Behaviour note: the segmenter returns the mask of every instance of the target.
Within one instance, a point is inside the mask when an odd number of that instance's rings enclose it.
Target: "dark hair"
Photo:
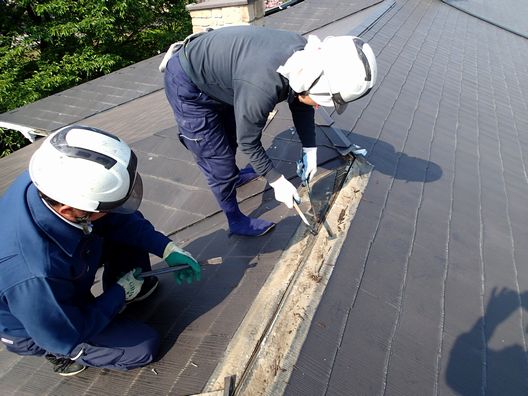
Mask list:
[[[61,205],[63,204],[49,197],[40,191],[38,191],[40,197],[51,206],[53,207],[54,206]]]

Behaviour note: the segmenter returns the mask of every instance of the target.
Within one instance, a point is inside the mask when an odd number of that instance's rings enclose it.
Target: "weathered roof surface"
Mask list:
[[[526,197],[527,193],[528,128],[526,67],[528,59],[528,41],[439,1],[402,0],[364,35],[378,55],[379,82],[373,93],[341,116],[334,115],[337,125],[351,131],[355,142],[371,150],[368,159],[375,167],[361,203],[287,389],[290,395],[458,394],[463,395],[528,395],[528,363],[526,357],[528,262]],[[504,17],[528,16],[528,8],[519,2],[496,2],[494,11]],[[455,2],[479,9],[484,1]]]
[[[338,127],[348,132],[351,140],[369,150],[368,159],[375,167],[286,390],[289,395],[454,394],[527,394],[526,319],[528,272],[527,215],[525,200],[528,190],[526,164],[528,142],[523,133],[528,124],[527,108],[528,84],[526,76],[528,41],[437,0],[400,0],[362,36],[370,42],[378,58],[378,84],[370,95],[351,105],[343,115],[332,114]],[[110,373],[92,368],[69,380],[56,377],[43,359],[17,356],[0,350],[0,386],[5,394],[186,394],[200,392],[250,306],[256,291],[265,281],[299,223],[298,217],[275,202],[261,180],[240,189],[243,209],[280,222],[272,234],[252,240],[227,236],[226,226],[187,154],[178,144],[171,112],[160,90],[81,120],[86,124],[105,128],[122,136],[137,150],[145,178],[146,199],[141,208],[157,225],[201,259],[221,255],[229,266],[208,267],[200,284],[175,288],[172,280],[164,277],[158,295],[126,313],[145,320],[163,334],[162,360],[149,367],[128,373]],[[265,145],[284,171],[291,175],[300,145],[289,130],[292,124],[285,106],[279,106],[276,116],[267,127]],[[0,161],[0,185],[1,189],[25,166],[34,145]],[[348,34],[364,22],[352,16],[318,26],[324,34]],[[283,12],[307,14],[305,7],[317,7],[309,0],[268,18],[265,23],[283,23]],[[528,16],[526,5],[502,3],[495,13]],[[321,17],[347,8],[350,2],[331,2]],[[323,134],[319,134],[322,161],[333,155]],[[478,9],[481,0],[465,0]],[[290,30],[307,29],[292,22]]]
[[[477,1],[441,0],[444,2],[472,16],[495,25],[503,29],[522,36],[528,39],[528,26],[526,23],[525,5],[515,0],[502,0],[501,2],[485,1]]]
[[[163,81],[162,74],[155,72],[164,54],[160,54],[117,71],[11,111],[0,114],[0,121],[35,129],[48,133],[67,125],[73,124],[95,115],[163,89]],[[350,16],[384,0],[356,0],[352,1],[334,0],[328,1],[321,5],[317,0],[306,0],[302,3],[257,21],[253,24],[274,28],[294,31],[303,34],[310,32]]]
[[[179,142],[173,116],[162,90],[153,88],[151,92],[144,92],[99,112],[82,114],[76,122],[105,129],[117,134],[129,142],[138,155],[145,193],[140,209],[158,228],[194,254],[198,260],[222,255],[225,265],[205,269],[201,283],[177,287],[171,277],[162,277],[159,291],[148,301],[127,309],[124,315],[145,321],[158,330],[162,337],[162,349],[160,360],[145,368],[124,373],[90,369],[73,378],[57,377],[42,358],[22,357],[9,353],[0,346],[0,385],[4,394],[41,394],[68,395],[73,393],[94,394],[187,394],[201,392],[256,295],[286,248],[300,221],[297,215],[275,201],[264,180],[256,180],[238,190],[242,211],[278,222],[276,229],[268,235],[255,239],[229,237],[225,220],[190,155]],[[277,107],[277,112],[266,128],[263,142],[278,169],[289,177],[293,177],[300,150],[300,143],[291,128],[293,124],[287,106],[282,104]],[[31,153],[39,146],[38,142],[0,160],[0,186],[3,192],[12,180],[26,167]],[[146,61],[150,69],[127,68],[108,76],[104,82],[110,85],[124,80],[129,81],[148,73],[161,77],[157,69],[158,57]],[[327,162],[337,156],[324,134],[318,136],[320,162]],[[57,105],[57,120],[63,113],[63,95],[56,95],[43,101],[36,102],[33,107]],[[82,85],[75,88],[76,94],[90,96]],[[237,162],[242,168],[248,161],[240,155]],[[30,117],[34,113],[26,108],[23,113]],[[153,258],[156,266],[160,259]],[[101,83],[97,80],[90,85]]]
[[[323,2],[316,0],[303,0],[303,2],[262,19],[254,21],[252,24],[272,28],[293,31],[302,34],[311,33],[328,25],[334,24],[372,6],[383,2],[383,0],[354,0],[350,1],[336,0],[326,0]],[[356,26],[355,21],[347,21],[349,31]],[[360,22],[364,19],[364,15],[360,14]]]
[[[160,54],[154,57],[64,91],[0,115],[0,121],[33,128],[49,132],[53,131],[67,125],[74,124],[86,118],[113,108],[163,88],[163,79],[161,73],[154,73],[164,55]]]

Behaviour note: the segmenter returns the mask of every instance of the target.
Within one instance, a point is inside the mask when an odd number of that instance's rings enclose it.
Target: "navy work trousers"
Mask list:
[[[199,90],[183,70],[180,63],[178,53],[169,60],[165,73],[165,86],[167,98],[173,110],[179,129],[179,139],[186,148],[191,151],[198,165],[206,177],[208,184],[219,204],[223,208],[228,201],[236,197],[236,184],[239,173],[235,158],[237,146],[236,139],[236,127],[233,107],[222,103],[211,98]]]
[[[78,345],[72,352],[70,358],[78,357],[76,361],[84,365],[119,370],[127,370],[143,366],[151,362],[158,352],[160,340],[159,335],[156,330],[141,322],[124,318],[116,317],[107,327],[94,337]],[[119,276],[138,267],[145,271],[151,269],[148,252],[113,243],[104,243],[101,262],[104,266],[103,279],[103,289],[116,282]],[[34,355],[41,356],[48,353],[54,353],[45,350],[36,344],[32,338],[19,338],[5,335],[1,335],[6,349],[20,355]]]
[[[116,318],[104,330],[88,341],[77,346],[69,358],[74,358],[79,355],[76,361],[83,365],[124,371],[143,366],[151,362],[159,349],[159,335],[154,329],[143,323],[123,318]],[[20,355],[32,355],[41,356],[49,352],[40,347],[30,338],[21,338],[6,336],[2,340],[7,350]]]

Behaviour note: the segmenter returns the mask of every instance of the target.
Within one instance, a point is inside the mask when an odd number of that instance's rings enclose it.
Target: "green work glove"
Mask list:
[[[201,277],[201,268],[198,262],[194,259],[190,253],[178,247],[173,242],[169,242],[165,248],[163,258],[169,266],[185,265],[189,265],[190,268],[180,270],[174,273],[175,280],[180,285],[184,281],[190,284],[194,280],[199,281]]]
[[[129,272],[122,276],[117,282],[125,291],[125,301],[129,301],[135,298],[139,293],[141,289],[144,280],[138,276],[141,272],[141,268],[137,268]]]

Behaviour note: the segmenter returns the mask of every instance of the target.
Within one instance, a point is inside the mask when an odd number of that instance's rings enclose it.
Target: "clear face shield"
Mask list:
[[[138,172],[131,189],[123,202],[118,206],[109,210],[105,212],[126,214],[134,213],[139,207],[141,203],[143,194],[143,185],[141,177]]]
[[[137,158],[134,152],[132,150],[129,164],[127,168],[129,175],[129,180],[133,181],[131,184],[125,197],[117,201],[109,202],[101,202],[96,211],[102,212],[127,214],[134,213],[138,208],[142,200],[143,192],[143,185],[141,177],[139,173],[137,173]]]

